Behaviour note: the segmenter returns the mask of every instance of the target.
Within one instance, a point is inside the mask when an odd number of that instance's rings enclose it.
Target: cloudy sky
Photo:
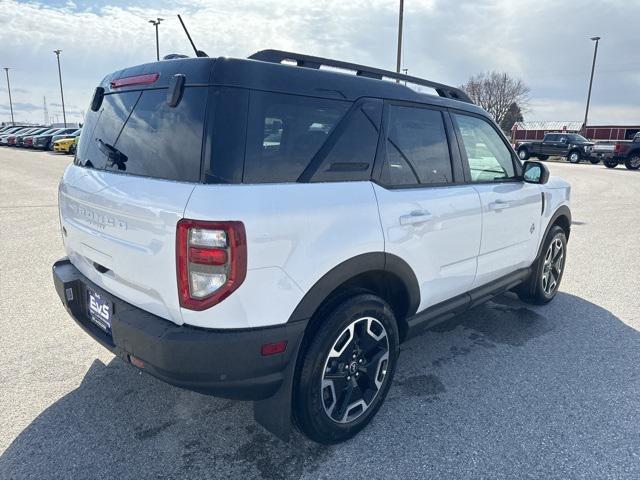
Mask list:
[[[199,49],[213,56],[245,57],[258,49],[277,48],[336,58],[389,69],[395,69],[398,0],[183,0],[146,2],[137,0],[54,0],[28,1],[0,0],[0,67],[9,67],[16,120],[38,122],[43,121],[43,96],[47,99],[50,115],[61,117],[60,98],[54,49],[60,48],[68,121],[80,121],[95,86],[106,73],[128,66],[155,60],[155,36],[148,19],[159,17],[167,19],[160,26],[161,55],[174,52],[191,54],[190,47],[175,15],[181,12]],[[589,123],[640,124],[640,0],[405,0],[405,26],[403,62],[409,73],[458,86],[471,75],[488,70],[505,71],[524,80],[531,87],[532,99],[525,120],[582,120],[594,46],[589,37],[601,35]],[[0,78],[0,122],[10,119],[6,80]]]

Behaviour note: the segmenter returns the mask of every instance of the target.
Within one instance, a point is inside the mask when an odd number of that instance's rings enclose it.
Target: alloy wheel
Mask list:
[[[560,238],[555,238],[549,246],[545,255],[542,274],[542,287],[545,294],[549,296],[557,289],[564,264],[564,247]]]
[[[381,388],[386,377],[389,358],[389,341],[386,329],[381,322],[371,317],[363,317],[352,322],[337,337],[327,356],[321,379],[321,399],[326,415],[336,423],[348,423],[354,421],[368,410]]]

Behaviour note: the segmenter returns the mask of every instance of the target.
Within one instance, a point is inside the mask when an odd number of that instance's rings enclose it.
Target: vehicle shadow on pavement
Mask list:
[[[509,293],[433,328],[403,345],[394,387],[373,423],[352,441],[333,447],[318,446],[296,434],[289,444],[282,443],[253,422],[251,404],[213,398],[171,387],[115,359],[106,365],[96,360],[87,372],[80,386],[43,411],[13,442],[0,458],[0,478],[399,478],[436,478],[521,477],[525,474],[538,478],[586,477],[640,478],[638,455],[640,436],[637,413],[639,393],[640,334],[603,308],[563,292],[552,304],[531,308]]]

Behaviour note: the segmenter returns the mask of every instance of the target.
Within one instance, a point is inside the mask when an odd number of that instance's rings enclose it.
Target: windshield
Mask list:
[[[572,141],[573,142],[588,142],[588,140],[584,137],[580,135],[576,134],[572,134],[567,136],[568,140]]]

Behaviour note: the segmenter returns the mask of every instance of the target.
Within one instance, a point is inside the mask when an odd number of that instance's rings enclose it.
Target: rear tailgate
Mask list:
[[[59,189],[59,205],[65,250],[71,261],[82,273],[99,286],[127,302],[154,314],[180,324],[182,320],[180,312],[176,279],[175,236],[176,223],[181,218],[188,199],[195,186],[191,184],[125,176],[70,166],[66,172]]]
[[[597,154],[600,153],[611,153],[614,151],[615,147],[615,143],[595,143],[593,147],[593,152]]]
[[[202,148],[208,89],[206,85],[212,62],[192,60],[162,62],[137,67],[113,74],[104,80],[105,95],[97,111],[89,110],[78,145],[75,163],[67,168],[60,184],[59,204],[65,249],[73,265],[98,286],[129,303],[178,324],[182,323],[178,297],[176,270],[176,224],[182,217],[190,195],[201,177]],[[168,104],[168,86],[173,75],[186,72],[186,86],[177,107]],[[124,87],[114,86],[114,80],[147,74],[155,70],[156,81],[143,84],[128,84]]]

